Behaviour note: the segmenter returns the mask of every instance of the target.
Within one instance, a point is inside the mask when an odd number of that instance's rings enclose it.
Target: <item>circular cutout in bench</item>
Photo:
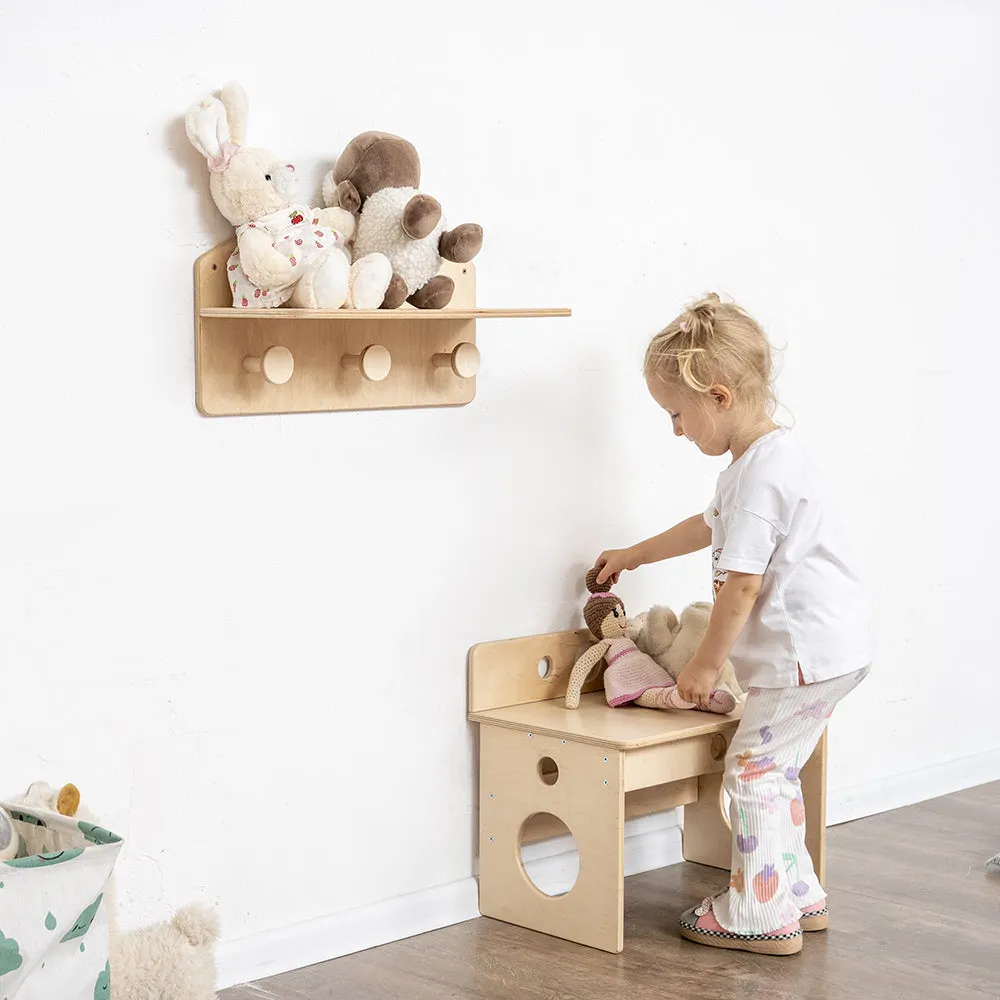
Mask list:
[[[541,679],[546,679],[550,677],[552,670],[552,661],[550,657],[546,656],[540,659],[538,663],[538,674]]]
[[[538,773],[541,780],[547,786],[555,785],[559,778],[559,768],[555,761],[550,757],[542,757],[538,763]]]
[[[566,895],[575,885],[578,877],[580,860],[577,845],[572,833],[563,821],[550,813],[538,813],[529,817],[522,826],[519,838],[519,856],[522,867],[529,880],[543,894],[554,897]]]

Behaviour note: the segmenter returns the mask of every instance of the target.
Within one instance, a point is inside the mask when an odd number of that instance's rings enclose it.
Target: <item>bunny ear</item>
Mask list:
[[[249,104],[246,92],[240,84],[234,81],[229,81],[223,88],[221,92],[221,99],[226,111],[230,131],[233,142],[238,145],[244,145],[246,140]]]
[[[187,135],[192,144],[210,163],[219,159],[230,142],[230,131],[225,108],[221,101],[212,97],[191,108],[184,117]]]

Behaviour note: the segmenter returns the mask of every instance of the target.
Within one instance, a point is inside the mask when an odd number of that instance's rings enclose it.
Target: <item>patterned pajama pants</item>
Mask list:
[[[715,899],[712,908],[721,927],[738,934],[766,933],[777,930],[798,919],[801,910],[824,899],[825,893],[817,878],[805,842],[805,812],[798,772],[813,752],[836,705],[864,679],[869,668],[833,679],[790,688],[749,688],[743,715],[727,756],[724,786],[729,796],[733,839],[730,889]]]

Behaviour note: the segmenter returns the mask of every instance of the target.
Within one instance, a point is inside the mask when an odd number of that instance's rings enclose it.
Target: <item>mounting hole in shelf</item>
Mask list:
[[[545,756],[541,758],[538,763],[538,773],[543,784],[550,786],[555,785],[559,778],[559,768],[553,758]]]
[[[556,897],[565,895],[572,890],[578,879],[580,863],[577,843],[568,827],[556,816],[546,813],[538,813],[529,817],[522,826],[519,836],[519,856],[523,870],[535,888],[547,896]],[[537,844],[525,842],[525,836],[530,827],[538,828],[544,827],[544,840]],[[566,848],[553,857],[550,842],[552,838],[567,838]]]
[[[540,659],[537,666],[538,672],[538,676],[542,679],[546,679],[550,677],[552,670],[552,662],[550,657],[546,656]]]
[[[217,271],[218,267],[217,263],[212,265],[212,270],[215,271]]]

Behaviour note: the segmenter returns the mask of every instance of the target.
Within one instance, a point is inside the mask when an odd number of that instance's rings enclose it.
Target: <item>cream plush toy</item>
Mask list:
[[[112,934],[110,942],[111,992],[110,1000],[216,1000],[214,946],[219,934],[218,917],[210,908],[196,904],[179,909],[172,919],[133,931]]]
[[[366,132],[352,139],[323,183],[323,202],[359,214],[353,243],[357,254],[384,253],[392,263],[393,274],[382,308],[396,308],[406,301],[417,308],[438,309],[449,305],[456,285],[450,277],[439,272],[443,259],[463,264],[472,260],[482,247],[483,231],[477,223],[466,223],[451,229],[447,228],[439,201],[420,190],[420,158],[414,145],[401,137],[381,132]]]
[[[639,648],[650,655],[675,680],[694,655],[707,629],[712,607],[709,603],[696,603],[687,607],[681,614],[680,619],[669,607],[655,606],[647,612],[639,615],[636,620],[639,630],[636,641]],[[727,658],[715,688],[733,697],[733,705],[744,697],[731,663]]]
[[[236,228],[237,246],[227,264],[234,307],[273,308],[288,302],[294,307],[314,309],[378,309],[392,280],[392,265],[382,253],[364,255],[352,264],[348,242],[356,229],[353,214],[338,208],[314,208],[295,199],[295,167],[262,149],[246,146],[248,100],[242,86],[231,82],[222,89],[221,99],[211,96],[189,110],[185,117],[186,132],[193,146],[206,158],[210,175],[210,190],[219,212]]]

